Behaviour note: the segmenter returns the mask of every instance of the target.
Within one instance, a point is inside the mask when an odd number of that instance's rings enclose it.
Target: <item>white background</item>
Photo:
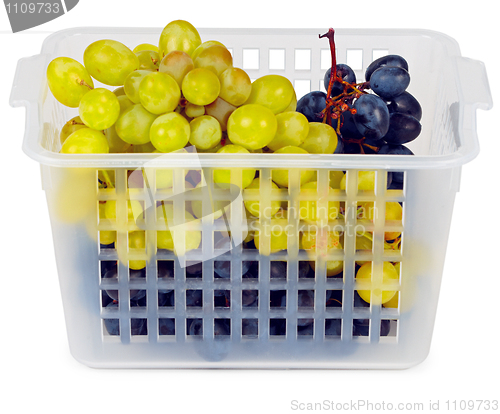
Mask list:
[[[2,387],[0,406],[11,406],[10,412],[26,412],[43,408],[55,413],[121,412],[126,413],[191,413],[213,411],[228,413],[284,413],[292,411],[291,401],[318,402],[325,400],[348,402],[360,399],[381,403],[440,402],[440,411],[446,411],[445,400],[469,400],[500,399],[498,386],[500,313],[499,220],[499,118],[498,105],[488,112],[478,111],[477,128],[482,149],[478,158],[463,167],[461,189],[457,196],[432,346],[428,358],[416,367],[401,371],[339,371],[95,370],[77,363],[69,354],[45,198],[41,187],[39,165],[21,151],[24,128],[24,110],[9,107],[8,100],[18,58],[39,53],[43,39],[51,32],[77,26],[145,26],[161,28],[174,19],[186,19],[198,27],[269,27],[326,29],[330,27],[424,28],[443,32],[455,38],[461,46],[462,55],[485,62],[494,100],[499,96],[498,13],[492,10],[492,0],[476,0],[467,2],[413,1],[293,1],[254,0],[247,2],[228,1],[116,0],[80,0],[79,4],[65,16],[26,32],[12,35],[5,11],[0,9],[0,146],[5,163],[1,173],[3,178],[0,276],[2,321],[0,330],[2,341],[0,372],[6,383]],[[435,214],[430,205],[428,214]]]

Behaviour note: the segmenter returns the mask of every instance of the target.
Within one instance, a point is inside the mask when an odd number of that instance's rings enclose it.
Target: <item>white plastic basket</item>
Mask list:
[[[408,61],[411,75],[410,91],[423,107],[422,134],[409,146],[417,156],[357,155],[298,155],[256,154],[225,157],[215,154],[122,154],[76,155],[59,154],[59,130],[77,111],[58,104],[48,90],[45,73],[48,63],[57,56],[69,56],[81,62],[85,47],[96,39],[111,38],[133,47],[140,43],[156,43],[161,30],[130,28],[78,28],[55,33],[45,40],[40,54],[19,61],[11,96],[11,106],[26,106],[26,129],[22,150],[41,165],[43,187],[47,196],[70,347],[74,358],[92,367],[152,367],[287,368],[406,368],[425,359],[430,346],[455,195],[459,188],[461,167],[478,154],[475,109],[491,109],[492,103],[484,64],[462,57],[456,41],[437,32],[410,30],[336,30],[337,61],[351,64],[360,82],[372,58],[386,53],[402,55]],[[306,197],[299,192],[299,172],[304,169],[317,171],[318,195],[327,189],[330,170],[347,172],[347,189],[329,198],[355,208],[357,201],[370,200],[382,209],[389,200],[403,203],[403,222],[392,223],[376,218],[370,227],[374,234],[373,251],[355,251],[355,234],[345,231],[343,251],[316,259],[314,277],[299,278],[299,263],[312,259],[298,248],[298,219],[292,214],[285,223],[293,229],[288,236],[288,250],[266,255],[238,246],[221,256],[214,252],[214,235],[230,229],[234,241],[244,239],[247,225],[242,199],[259,199],[264,208],[272,200],[280,200],[293,207]],[[230,168],[237,184],[245,167],[257,169],[263,183],[259,191],[213,190],[214,199],[232,201],[226,221],[207,214],[197,225],[203,236],[200,248],[178,258],[173,252],[156,250],[155,209],[145,208],[143,225],[146,230],[146,256],[130,251],[128,259],[147,258],[146,278],[130,280],[127,262],[127,230],[118,230],[115,249],[102,249],[99,244],[99,231],[116,229],[116,223],[98,219],[98,200],[117,199],[117,223],[126,222],[126,199],[137,199],[146,207],[175,195],[174,218],[184,217],[185,203],[194,197],[186,191],[184,176],[188,170],[203,171],[208,186],[214,190],[212,174],[214,168]],[[328,42],[317,37],[326,30],[284,30],[213,29],[200,31],[203,40],[220,40],[233,54],[234,66],[244,68],[253,80],[268,73],[282,74],[294,83],[299,96],[309,90],[319,90],[329,59]],[[398,308],[354,306],[356,260],[372,261],[375,274],[384,261],[400,262],[400,278],[396,287],[399,297]],[[156,190],[153,177],[141,188],[128,188],[127,171],[145,168],[172,168],[174,184],[171,190]],[[358,171],[377,171],[375,192],[357,192]],[[289,170],[290,189],[272,190],[269,178],[273,169]],[[389,229],[402,230],[401,250],[384,251],[383,232]],[[386,190],[387,171],[404,171],[404,190]],[[97,176],[102,169],[115,173],[116,189],[98,189]],[[214,260],[231,261],[231,279],[214,279]],[[326,271],[327,260],[343,260],[343,278],[327,278]],[[269,278],[272,261],[286,261],[287,273],[284,279]],[[186,278],[185,262],[202,261],[202,277]],[[105,308],[103,291],[118,290],[119,306],[115,309]],[[370,328],[366,336],[353,336],[353,320],[368,319]],[[240,270],[246,261],[257,262],[258,278],[243,278]],[[186,291],[202,291],[200,306],[186,308]],[[147,292],[141,306],[130,306],[130,291],[139,289]],[[158,306],[158,291],[172,291],[174,306]],[[120,335],[109,335],[104,325],[105,318],[119,320]],[[230,335],[214,335],[215,319],[223,319],[230,327]],[[118,279],[103,280],[102,269],[117,262]],[[258,291],[258,306],[244,307],[243,296],[249,291]],[[327,306],[326,299],[334,291],[342,296],[342,307]],[[175,333],[163,335],[158,326],[161,319],[175,324]],[[158,278],[159,268],[172,263],[173,278]],[[148,323],[139,336],[130,333],[136,319]],[[286,296],[286,304],[275,307],[271,300],[277,290]],[[203,332],[199,335],[189,335],[188,325],[198,319]],[[330,335],[326,326],[340,319],[341,335]],[[229,300],[222,306],[214,300],[214,291],[225,291]],[[314,301],[303,307],[299,298],[303,290],[313,294]],[[355,213],[338,223],[345,229],[358,223]],[[312,328],[305,333],[298,329],[302,319],[313,319]],[[390,321],[389,335],[380,335],[382,321]],[[250,334],[243,327],[250,319],[258,328]],[[272,335],[275,323],[281,324],[282,335]],[[61,216],[61,211],[73,211],[71,218]],[[92,208],[79,215],[87,202]]]

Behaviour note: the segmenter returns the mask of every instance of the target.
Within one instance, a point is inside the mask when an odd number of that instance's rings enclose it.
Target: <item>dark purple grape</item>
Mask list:
[[[354,72],[348,65],[344,64],[336,64],[336,72],[337,76],[341,78],[344,81],[352,84],[356,82],[356,76]],[[335,81],[332,86],[331,93],[330,97],[336,97],[343,93],[344,89],[344,85],[338,81]],[[329,91],[328,90],[329,82],[330,82],[331,68],[329,68],[324,76],[324,82],[325,90]]]
[[[276,261],[272,261],[270,264],[270,279],[286,279],[287,277],[287,262]]]
[[[356,109],[356,114],[353,115],[354,121],[361,135],[370,139],[381,139],[387,132],[389,128],[389,112],[386,103],[378,96],[371,94],[364,94],[355,101],[354,105],[354,109]]]
[[[370,87],[376,94],[385,99],[392,99],[403,93],[410,83],[410,76],[407,70],[400,67],[390,66],[383,66],[374,71],[370,80]]]
[[[370,81],[373,72],[381,67],[385,66],[389,66],[400,67],[408,71],[408,64],[406,60],[402,56],[398,55],[387,55],[377,59],[370,64],[367,68],[365,73],[365,77],[366,81]]]
[[[175,305],[175,294],[174,290],[163,290],[159,289],[158,292],[158,306],[161,307],[174,307]]]
[[[314,308],[315,299],[314,296],[314,290],[299,290],[298,293],[298,307],[301,308]]]
[[[218,278],[229,279],[231,272],[231,262],[229,258],[228,259],[220,260],[215,259],[214,264],[214,278]],[[224,253],[227,252],[231,253],[233,247],[233,243],[230,237],[224,237],[217,242],[214,246],[215,250],[224,250]],[[242,275],[246,274],[250,268],[251,262],[247,261],[242,261]]]
[[[118,318],[115,318],[111,319],[104,319],[104,323],[107,331],[109,335],[116,336],[120,335],[120,325],[119,320]],[[110,302],[106,307],[107,308],[118,308],[118,303],[114,302]]]
[[[353,116],[349,110],[348,111],[344,111],[341,115],[339,119],[332,119],[331,126],[337,131],[337,126],[340,118],[341,125],[340,130],[340,134],[342,138],[355,139],[361,139],[363,136],[359,131],[355,124]]]
[[[390,115],[390,122],[388,131],[384,137],[385,141],[390,144],[404,144],[412,141],[417,138],[421,131],[421,123],[415,118],[413,116],[396,112],[391,114]]]
[[[175,319],[173,318],[160,318],[159,321],[159,335],[175,335]]]
[[[286,290],[271,290],[270,293],[270,308],[286,308]]]
[[[230,335],[230,319],[226,318],[222,319],[214,319],[214,336],[222,336],[220,335],[226,336]]]
[[[314,333],[314,319],[312,318],[299,318],[297,321],[297,334],[303,336],[312,336]]]
[[[204,263],[201,262],[193,264],[186,266],[186,278],[201,278],[202,276],[203,264]]]
[[[228,290],[214,290],[214,308],[230,308],[230,291]]]
[[[172,260],[158,260],[157,264],[158,278],[174,278],[174,261]]]
[[[369,319],[353,319],[353,336],[369,336]],[[380,336],[384,337],[389,335],[390,329],[390,321],[383,319],[380,325]]]
[[[394,144],[385,144],[379,149],[378,154],[397,155],[414,155],[414,154],[410,149],[403,145],[398,144],[392,145]]]
[[[341,336],[341,319],[326,319],[325,322],[325,336]]]
[[[254,337],[258,336],[258,319],[256,318],[248,318],[246,319],[242,319],[242,335],[245,336],[254,336]]]
[[[378,154],[395,155],[415,155],[410,149],[403,145],[398,145],[386,144],[379,148]],[[404,172],[400,171],[392,171],[392,183],[388,189],[402,189],[402,184],[404,180]]]
[[[282,318],[277,318],[275,319],[270,319],[269,324],[269,334],[272,336],[282,336],[286,335],[286,319]]]
[[[147,335],[147,319],[143,318],[132,318],[130,322],[131,331],[131,335]]]
[[[326,105],[326,93],[321,91],[313,91],[308,93],[298,100],[296,108],[296,111],[301,113],[311,122],[322,122],[321,112],[325,109]]]
[[[203,292],[202,290],[198,290],[188,289],[190,290],[186,290],[186,307],[202,307],[203,305]]]
[[[146,275],[145,268],[144,269],[136,270],[130,269],[129,278],[130,281],[137,280],[145,279]],[[133,301],[137,301],[144,298],[146,295],[146,290],[142,289],[139,290],[137,289],[130,291],[130,300]]]
[[[406,91],[401,94],[393,98],[388,104],[389,113],[393,113],[397,112],[410,115],[414,117],[420,121],[422,116],[422,109],[420,104],[416,98],[408,92]]]
[[[342,291],[342,290],[326,290],[326,305],[324,305],[328,308],[335,307],[342,307],[343,296]]]
[[[192,319],[187,319],[187,334],[195,336],[196,335],[203,335],[203,320],[200,318],[196,318]]]
[[[242,290],[242,307],[257,307],[258,305],[258,290]]]
[[[314,278],[315,274],[311,267],[307,261],[300,261],[299,264],[298,277],[299,279],[306,278]]]

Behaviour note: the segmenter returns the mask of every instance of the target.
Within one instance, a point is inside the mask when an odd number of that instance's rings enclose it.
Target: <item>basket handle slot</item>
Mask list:
[[[461,108],[460,115],[460,130],[462,134],[461,139],[461,147],[458,151],[464,154],[468,154],[470,159],[474,158],[479,152],[479,147],[476,124],[477,119],[476,114],[476,109],[489,110],[493,107],[492,97],[485,66],[483,62],[465,57],[457,57],[456,61],[457,67]]]
[[[45,72],[48,59],[48,56],[44,54],[39,54],[29,57],[23,58],[18,61],[10,97],[9,102],[12,107],[19,107],[24,106],[26,109],[25,131],[23,145],[23,150],[27,153],[31,152],[27,143],[36,141],[41,131],[40,124],[41,109],[39,108],[42,98],[48,87],[45,78]]]

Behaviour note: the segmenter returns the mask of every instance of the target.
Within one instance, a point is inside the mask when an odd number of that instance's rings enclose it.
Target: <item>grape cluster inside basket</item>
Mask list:
[[[52,59],[64,55],[80,61],[86,46],[105,37],[130,45],[157,42],[160,29],[114,28],[81,28],[57,32],[46,39],[39,55],[20,60],[12,91],[11,105],[26,107],[26,127],[23,150],[39,163],[48,203],[70,347],[74,358],[91,367],[202,368],[406,368],[422,361],[429,352],[455,195],[459,188],[461,166],[478,155],[475,109],[489,109],[492,105],[484,64],[462,57],[456,41],[440,33],[411,30],[336,30],[337,62],[349,63],[362,83],[365,69],[374,59],[385,54],[400,54],[409,62],[412,78],[408,91],[417,97],[423,109],[422,131],[418,139],[408,145],[416,156],[349,154],[313,155],[235,154],[229,158],[216,154],[60,154],[59,132],[66,121],[77,114],[75,110],[58,104],[48,89],[45,70]],[[203,39],[219,39],[232,53],[234,66],[242,68],[254,79],[270,73],[283,75],[293,83],[298,98],[312,90],[324,90],[323,77],[331,63],[328,43],[317,37],[323,30],[207,30],[199,30]],[[343,233],[343,249],[317,253],[312,264],[308,253],[298,248],[300,223],[295,213],[283,218],[288,230],[287,249],[265,255],[247,247],[246,239],[253,223],[247,219],[243,200],[258,200],[263,208],[278,200],[292,210],[305,201],[316,201],[320,206],[334,200],[343,204],[347,213],[334,222]],[[397,291],[395,307],[376,304],[362,307],[356,299],[359,282],[355,280],[356,262],[372,262],[375,279],[385,261],[397,264],[400,277],[386,289]],[[171,202],[179,240],[183,240],[193,228],[202,234],[199,248],[185,253],[156,249],[156,232],[163,227],[156,219],[155,207],[162,199]],[[208,213],[188,230],[182,228],[187,203],[202,199],[185,186],[186,174],[203,174],[213,200],[227,203],[227,213],[217,219],[206,202],[201,208]],[[386,202],[399,202],[403,207],[402,221],[386,222],[382,213],[371,222],[361,222],[355,211],[359,202],[374,202],[383,213]],[[137,252],[128,249],[127,232],[136,226],[146,232],[146,250]],[[306,170],[317,173],[317,196],[300,193],[299,174]],[[259,190],[241,190],[238,185],[246,169],[256,169],[262,182]],[[325,197],[332,171],[346,172],[346,189]],[[230,169],[234,186],[224,190],[213,185],[213,172],[220,169]],[[154,172],[164,169],[173,170],[173,188],[157,190]],[[116,200],[116,220],[99,220],[99,201]],[[127,222],[127,200],[137,200],[144,210],[137,224]],[[375,191],[358,190],[359,172],[375,171]],[[355,240],[360,223],[374,235],[371,246],[360,249]],[[289,188],[272,188],[270,177],[276,169],[288,172]],[[403,189],[387,190],[387,173],[394,171],[404,172]],[[398,249],[384,249],[384,232],[401,231],[401,243]],[[127,263],[131,260],[147,260],[144,277],[134,277]],[[107,247],[100,244],[100,231],[117,230],[116,244]],[[92,212],[75,221],[60,212],[77,212],[90,203]],[[221,252],[213,248],[219,239],[231,234],[232,248]],[[327,276],[328,261],[342,262],[340,277]],[[113,176],[115,188],[100,188],[99,179],[103,173]],[[229,268],[229,278],[214,277],[214,265]],[[112,268],[117,277],[103,277]],[[130,180],[138,170],[140,180]]]

